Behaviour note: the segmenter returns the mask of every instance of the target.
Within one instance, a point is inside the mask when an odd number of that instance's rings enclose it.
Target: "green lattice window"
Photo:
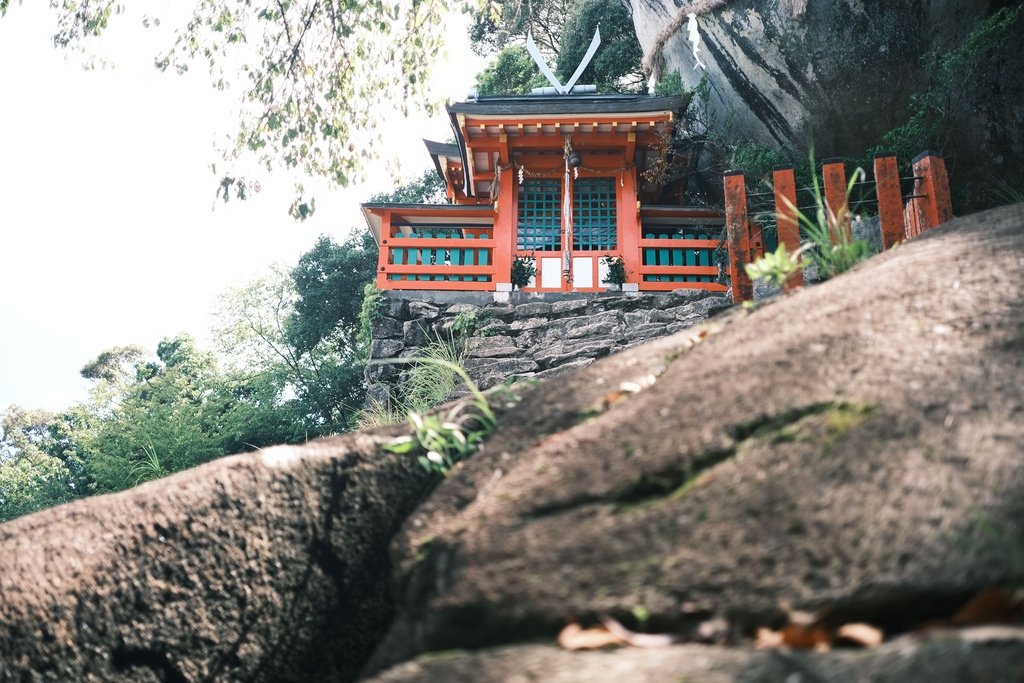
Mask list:
[[[573,203],[573,250],[607,250],[617,248],[616,191],[614,178],[579,178],[574,182]]]
[[[561,249],[561,181],[557,179],[527,179],[519,186],[517,249],[523,251],[556,251]]]

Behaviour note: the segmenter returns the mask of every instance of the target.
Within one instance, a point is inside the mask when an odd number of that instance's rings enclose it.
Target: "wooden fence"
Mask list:
[[[821,165],[821,194],[827,208],[837,215],[856,204],[874,204],[877,208],[883,249],[888,249],[898,242],[912,238],[951,219],[952,211],[947,172],[943,158],[934,152],[924,152],[912,161],[912,176],[900,178],[896,155],[891,152],[880,152],[874,155],[873,178],[859,182],[859,187],[873,192],[873,197],[851,200],[848,208],[846,167],[841,159],[824,159]],[[729,252],[729,273],[735,302],[753,299],[753,285],[743,267],[763,255],[764,247],[760,229],[748,210],[748,197],[769,195],[772,205],[779,244],[784,244],[790,254],[800,247],[800,231],[795,211],[814,211],[816,207],[798,204],[798,192],[809,188],[797,188],[792,164],[774,168],[771,192],[748,194],[743,170],[727,171],[724,177],[725,191],[727,243]],[[905,195],[900,182],[912,183],[912,189]],[[802,286],[803,280],[800,274],[792,281],[791,286]]]
[[[381,250],[383,254],[378,273],[378,287],[382,289],[479,290],[493,291],[496,280],[493,253],[496,243],[490,233],[491,229],[474,226],[470,228],[456,228],[420,229],[407,234],[397,231],[389,237],[382,239]]]

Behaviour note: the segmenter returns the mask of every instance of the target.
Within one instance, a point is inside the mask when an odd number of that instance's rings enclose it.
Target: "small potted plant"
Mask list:
[[[531,256],[516,256],[512,261],[510,277],[513,289],[526,287],[536,274],[536,268],[535,259]]]
[[[603,283],[615,286],[621,291],[623,285],[627,279],[627,275],[623,258],[622,257],[609,255],[602,258],[602,264],[606,266],[608,270],[603,280]]]

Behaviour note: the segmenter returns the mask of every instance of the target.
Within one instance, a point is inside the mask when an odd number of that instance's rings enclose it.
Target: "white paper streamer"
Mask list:
[[[701,68],[706,70],[706,66],[701,60],[699,56],[699,46],[701,41],[699,33],[699,28],[696,15],[695,13],[688,13],[689,20],[687,25],[688,39],[692,44],[692,53],[695,59],[694,69]]]

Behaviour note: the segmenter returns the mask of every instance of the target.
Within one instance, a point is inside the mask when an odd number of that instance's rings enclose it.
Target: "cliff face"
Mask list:
[[[710,87],[710,109],[718,130],[736,139],[746,139],[797,149],[812,144],[827,155],[854,155],[880,143],[883,134],[906,121],[911,96],[921,90],[926,78],[922,56],[931,51],[944,52],[958,45],[997,3],[986,0],[950,0],[893,2],[886,0],[736,0],[682,3],[678,0],[629,0],[636,32],[646,55],[652,52],[662,31],[682,12],[720,5],[700,17],[701,51]],[[678,69],[687,88],[696,86],[704,72],[695,68],[684,25],[664,45],[662,74]]]

